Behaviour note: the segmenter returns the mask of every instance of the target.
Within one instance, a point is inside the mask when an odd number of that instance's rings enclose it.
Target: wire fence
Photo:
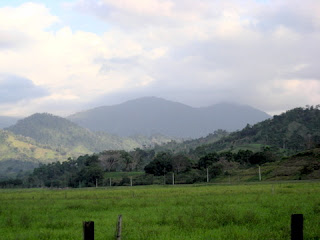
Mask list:
[[[179,173],[179,174],[171,172],[165,174],[161,176],[157,176],[150,174],[143,174],[138,175],[130,176],[130,173],[126,173],[125,176],[109,177],[104,178],[100,186],[126,186],[149,185],[170,185],[185,184],[217,182],[228,183],[238,183],[252,181],[264,181],[263,174],[258,172],[254,174],[232,173],[226,172],[217,176],[210,174],[206,171],[194,171],[196,172]]]

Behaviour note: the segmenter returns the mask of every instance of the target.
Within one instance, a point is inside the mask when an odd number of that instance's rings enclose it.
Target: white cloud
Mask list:
[[[212,0],[143,0],[139,1],[129,0],[80,0],[68,5],[75,11],[95,16],[109,26],[105,34],[83,31],[74,31],[71,26],[63,26],[55,30],[50,27],[61,21],[58,16],[54,16],[44,4],[27,3],[15,8],[0,8],[0,71],[24,77],[31,80],[37,86],[45,87],[52,95],[26,102],[26,111],[35,111],[39,109],[55,112],[61,107],[66,111],[69,105],[70,113],[84,104],[118,93],[125,93],[129,96],[156,95],[197,106],[212,104],[221,101],[234,101],[251,105],[272,112],[302,105],[319,103],[319,88],[320,76],[318,60],[320,53],[320,19],[319,15],[320,5],[316,0],[299,1],[295,0],[272,1],[260,2],[252,0],[232,0],[228,1]],[[108,104],[106,101],[98,104]]]
[[[49,10],[45,6],[41,4],[37,4],[29,2],[21,5],[17,8],[11,7],[6,7],[0,8],[0,17],[1,29],[13,31],[19,31],[31,33],[37,33],[37,31],[42,30],[49,27],[58,21],[58,17],[51,15]]]

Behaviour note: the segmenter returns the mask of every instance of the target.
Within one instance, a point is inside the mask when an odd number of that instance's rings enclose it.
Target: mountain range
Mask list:
[[[151,142],[160,144],[167,141],[172,140],[161,136],[153,136],[148,139],[142,136],[137,136],[130,138],[120,137],[103,132],[93,132],[88,129],[81,127],[74,123],[64,118],[45,113],[37,113],[20,120],[14,125],[5,129],[6,130],[15,134],[30,138],[39,143],[56,148],[60,151],[70,153],[68,154],[79,156],[77,155],[102,151],[105,150],[115,150],[119,149],[130,150],[138,147],[142,147],[143,144],[147,145],[151,143]]]
[[[214,151],[231,151],[236,152],[241,149],[248,149],[256,152],[267,146],[275,147],[285,155],[320,146],[320,112],[319,107],[295,108],[280,115],[265,119],[268,115],[260,111],[247,106],[241,106],[229,104],[221,104],[206,108],[199,109],[157,98],[144,98],[127,102],[119,105],[89,110],[80,114],[89,121],[97,120],[96,128],[90,129],[81,126],[67,119],[46,113],[37,113],[21,120],[4,130],[0,130],[0,175],[12,176],[20,174],[20,170],[32,169],[40,163],[46,163],[59,160],[63,161],[70,157],[108,150],[123,149],[129,151],[134,149],[153,146],[155,152],[163,151],[182,152],[198,157]],[[170,131],[174,126],[178,128],[180,132],[187,131],[184,136],[189,136],[200,129],[204,134],[206,128],[201,128],[208,119],[203,120],[204,111],[209,117],[213,108],[221,114],[214,113],[218,116],[212,120],[212,126],[220,122],[226,124],[211,129],[218,129],[205,136],[195,139],[189,139],[181,143],[181,139],[159,135],[147,136],[137,135],[129,137],[117,136],[104,132],[100,128],[104,120],[107,129],[110,121],[102,118],[111,113],[113,109],[112,119],[119,115],[121,109],[128,111],[121,113],[123,120],[111,123],[120,126],[127,120],[126,130],[137,131],[145,124],[145,133],[149,134],[163,130],[169,131],[164,133],[180,133]],[[220,129],[226,126],[238,128],[228,123],[236,122],[240,119],[245,128],[231,133]],[[257,123],[253,119],[245,120],[247,116],[265,116],[264,120]],[[199,112],[199,118],[192,115],[193,111]],[[176,112],[181,114],[185,117],[175,116]],[[172,120],[168,121],[169,116],[164,116],[167,112]],[[75,120],[76,114],[69,118]],[[226,117],[225,122],[221,120]],[[187,125],[192,123],[196,125]],[[197,118],[198,122],[194,122]]]
[[[73,115],[67,119],[46,113],[37,113],[22,119],[4,117],[0,119],[1,126],[4,127],[11,123],[12,125],[0,131],[0,167],[4,171],[0,172],[0,176],[11,171],[16,174],[22,169],[31,169],[40,163],[46,163],[78,156],[106,150],[115,150],[119,149],[130,150],[147,147],[158,146],[173,140],[177,143],[181,142],[181,137],[188,138],[199,136],[204,136],[219,128],[230,130],[241,128],[249,123],[255,123],[270,116],[248,106],[242,106],[231,104],[221,104],[205,108],[194,108],[183,104],[152,97],[148,97],[130,101],[117,105],[93,109]],[[204,138],[215,141],[226,134],[222,131],[222,135]]]
[[[180,103],[154,97],[146,97],[125,102],[121,104],[110,106],[104,106],[73,114],[67,118],[83,127],[87,128],[93,131],[101,131],[120,136],[144,135],[149,136],[153,134],[160,134],[173,137],[184,138],[196,138],[208,135],[218,129],[223,129],[229,131],[240,130],[248,124],[253,124],[262,121],[271,117],[271,116],[264,112],[249,106],[240,105],[228,103],[222,103],[207,107],[196,108]]]

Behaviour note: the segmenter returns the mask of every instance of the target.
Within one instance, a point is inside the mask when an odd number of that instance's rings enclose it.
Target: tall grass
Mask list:
[[[95,221],[95,233],[96,239],[113,239],[116,227],[117,215],[123,214],[123,230],[122,239],[149,239],[185,239],[290,239],[290,215],[294,213],[303,213],[305,218],[305,239],[315,239],[320,236],[320,183],[316,182],[302,183],[256,184],[242,185],[208,185],[121,187],[59,190],[39,189],[9,190],[0,190],[0,239],[24,240],[49,239],[82,239],[82,221]]]

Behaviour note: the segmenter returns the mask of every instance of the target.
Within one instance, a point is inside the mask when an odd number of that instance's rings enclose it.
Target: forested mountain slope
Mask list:
[[[18,121],[18,123],[6,129],[21,136],[29,137],[42,144],[54,147],[72,154],[77,155],[103,151],[104,150],[109,150],[124,149],[129,150],[144,145],[148,145],[154,142],[159,143],[163,141],[170,141],[164,137],[155,137],[149,139],[137,136],[134,138],[123,138],[100,132],[91,132],[90,130],[83,128],[72,122],[66,119],[46,113],[39,114],[38,113],[24,119]]]
[[[271,119],[263,121],[252,126],[248,125],[240,131],[234,132],[214,143],[202,146],[204,149],[217,151],[226,150],[231,150],[236,149],[242,146],[253,144],[258,144],[271,146],[283,149],[292,153],[315,147],[320,144],[320,111],[318,108],[311,107],[307,108],[296,108],[288,111],[280,115],[275,116]]]
[[[269,115],[261,111],[248,106],[244,106],[233,104],[218,104],[210,107],[198,108],[194,108],[183,104],[154,97],[146,97],[133,100],[120,104],[112,106],[105,106],[78,113],[71,115],[68,119],[82,126],[95,131],[103,131],[122,136],[128,136],[137,134],[142,135],[149,136],[153,134],[164,134],[162,135],[184,138],[196,138],[208,135],[218,129],[222,129],[232,131],[245,127],[247,123],[253,124],[271,117]]]

